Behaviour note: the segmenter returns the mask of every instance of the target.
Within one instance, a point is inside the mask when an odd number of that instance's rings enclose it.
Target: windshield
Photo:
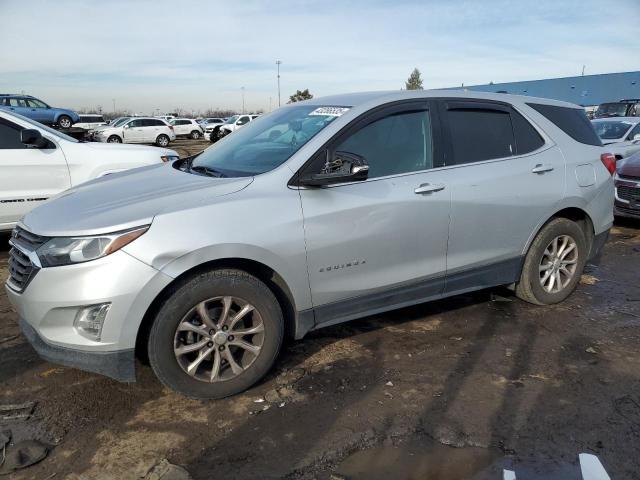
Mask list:
[[[238,119],[239,115],[235,115],[231,117],[224,122],[226,124],[233,124]]]
[[[632,123],[624,121],[597,121],[592,123],[593,124],[597,134],[601,139],[618,139],[625,136],[626,133],[633,127]]]
[[[621,103],[606,103],[598,106],[596,110],[596,116],[625,116],[627,107],[627,104]]]
[[[251,122],[217,144],[211,147],[194,159],[192,169],[200,168],[215,171],[224,176],[233,177],[252,176],[272,170],[282,164],[319,132],[349,108],[345,107],[322,107],[308,105],[285,108],[263,117],[259,122]]]
[[[116,126],[120,126],[130,119],[130,117],[123,117],[119,119],[118,119],[109,126],[111,126],[115,127]]]

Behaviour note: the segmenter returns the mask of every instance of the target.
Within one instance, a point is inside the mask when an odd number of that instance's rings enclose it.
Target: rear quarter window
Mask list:
[[[541,114],[573,139],[584,144],[596,146],[602,146],[601,142],[586,114],[582,108],[574,108],[551,105],[531,103],[526,104]]]

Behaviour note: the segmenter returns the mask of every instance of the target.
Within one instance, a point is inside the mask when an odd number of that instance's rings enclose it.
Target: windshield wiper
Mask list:
[[[199,165],[195,166],[191,166],[189,167],[189,171],[203,174],[209,176],[218,178],[225,177],[225,175],[221,172],[213,168]]]

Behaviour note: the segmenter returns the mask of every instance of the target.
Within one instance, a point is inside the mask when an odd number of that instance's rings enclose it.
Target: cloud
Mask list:
[[[269,108],[269,96],[275,105],[277,93],[275,59],[282,60],[282,99],[300,88],[309,88],[316,96],[348,91],[400,88],[413,67],[421,68],[426,88],[574,75],[586,64],[588,73],[636,70],[640,49],[634,31],[640,20],[640,7],[635,0],[616,2],[616,20],[611,22],[610,3],[592,0],[559,2],[544,0],[533,2],[485,1],[454,2],[450,1],[310,1],[236,2],[114,1],[98,3],[78,0],[39,1],[0,0],[0,16],[4,21],[0,34],[0,91],[27,91],[52,103],[76,108],[110,104],[113,97],[119,105],[142,111],[154,109],[228,107],[238,109],[241,103],[240,86],[245,87],[248,108]]]

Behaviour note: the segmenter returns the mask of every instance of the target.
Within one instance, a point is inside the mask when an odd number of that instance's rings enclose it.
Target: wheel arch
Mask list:
[[[531,244],[543,227],[556,218],[566,218],[575,222],[579,225],[585,234],[588,250],[591,252],[595,235],[594,224],[592,219],[588,212],[584,209],[575,205],[573,206],[567,206],[555,212],[555,213],[539,224],[528,240],[522,253],[523,256],[527,254],[531,245]]]
[[[176,289],[180,287],[185,281],[198,273],[215,269],[237,269],[242,270],[254,276],[263,282],[274,294],[281,308],[285,325],[285,338],[291,339],[299,337],[299,331],[300,327],[294,297],[284,278],[272,268],[261,262],[251,259],[234,257],[211,260],[194,266],[184,271],[175,278],[158,293],[147,309],[138,328],[135,346],[135,353],[138,358],[146,362],[148,357],[147,342],[150,330],[156,315],[164,303]]]

